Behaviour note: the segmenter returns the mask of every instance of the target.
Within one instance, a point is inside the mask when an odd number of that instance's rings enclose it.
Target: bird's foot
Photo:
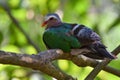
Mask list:
[[[71,50],[70,54],[73,55],[79,55],[88,53],[92,52],[90,50],[86,48],[81,48],[83,49],[71,49]]]

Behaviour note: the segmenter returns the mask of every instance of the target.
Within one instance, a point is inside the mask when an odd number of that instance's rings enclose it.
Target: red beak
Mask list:
[[[42,27],[44,27],[47,23],[49,21],[46,21],[42,23]]]

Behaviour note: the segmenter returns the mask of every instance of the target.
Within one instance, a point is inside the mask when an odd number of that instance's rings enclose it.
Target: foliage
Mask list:
[[[2,0],[4,1],[0,1],[0,4],[6,4],[10,7],[12,15],[17,19],[24,30],[33,41],[40,47],[41,51],[46,50],[46,48],[42,40],[42,35],[44,31],[44,28],[40,27],[41,24],[43,20],[44,15],[48,13],[51,13],[56,12],[60,15],[64,22],[84,24],[89,27],[96,31],[102,38],[103,43],[107,46],[109,51],[111,51],[120,44],[120,35],[119,37],[120,31],[120,0]],[[27,40],[23,33],[21,32],[11,20],[4,9],[0,5],[0,46],[1,50],[16,52],[20,52],[33,54],[37,53],[37,52],[33,46],[27,42]],[[0,64],[0,80],[39,80],[38,78],[40,78],[40,80],[52,80],[49,76],[24,68],[16,66],[6,65],[4,65]],[[91,67],[81,68],[83,67],[78,67],[72,63],[68,61],[61,60],[57,62],[57,63],[60,68],[69,74],[73,75],[73,76],[78,78],[80,80],[84,80],[85,76],[91,71]],[[119,80],[119,78],[111,74],[102,71],[95,80]],[[109,65],[115,68],[119,69],[120,63],[120,55],[118,55],[118,59],[111,62]],[[106,75],[106,76],[103,75],[107,74]]]

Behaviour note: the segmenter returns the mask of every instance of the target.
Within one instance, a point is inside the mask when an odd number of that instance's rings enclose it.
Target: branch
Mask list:
[[[39,47],[32,41],[28,35],[23,29],[19,22],[15,19],[11,13],[10,9],[6,3],[5,2],[1,4],[1,5],[8,15],[13,22],[19,30],[23,33],[26,38],[29,44],[30,43],[37,51],[38,52],[40,52],[41,51]]]
[[[76,65],[84,67],[86,66],[90,66],[94,68],[94,69],[88,76],[85,80],[93,80],[95,77],[102,69],[106,71],[116,75],[120,77],[120,71],[115,69],[108,66],[105,66],[111,61],[109,60],[104,60],[103,62],[99,63],[96,61],[92,59],[86,58],[84,56],[84,59],[81,55],[77,56],[79,55],[73,55],[66,53],[64,53],[60,50],[47,50],[49,51],[39,53],[38,55],[32,55],[22,54],[10,53],[2,51],[0,51],[0,63],[7,64],[19,65],[20,66],[27,67],[37,70],[39,70],[49,75],[54,77],[59,80],[75,80],[74,78],[69,75],[66,74],[58,68],[52,64],[53,59],[54,60],[61,59],[65,59],[73,61]],[[10,18],[19,30],[23,33],[30,44],[34,46],[37,51],[40,52],[40,50],[38,46],[33,42],[27,34],[22,28],[19,23],[13,16],[11,13],[10,9],[6,4],[2,4],[2,6],[9,16]],[[113,53],[116,55],[120,52],[120,46],[114,50]],[[79,53],[84,53],[82,52],[81,52]],[[13,61],[14,59],[14,63]]]
[[[87,80],[93,80],[102,69],[112,60],[106,59],[104,60],[97,65],[93,70],[94,71],[90,71],[92,72],[84,79]],[[120,45],[113,51],[112,52],[113,55],[117,55],[120,51]]]
[[[100,63],[92,59],[86,58],[86,59],[81,57],[81,56],[76,57],[78,56],[75,57],[72,59],[73,63],[80,67],[84,67],[89,66],[95,68],[93,67],[97,67],[95,66],[99,64]],[[102,69],[105,71],[115,75],[119,77],[120,77],[120,70],[115,69],[109,66],[106,66]]]
[[[114,21],[108,28],[106,32],[109,32],[111,30],[120,23],[120,14],[119,12],[118,16]]]
[[[110,60],[106,59],[107,60],[104,60],[97,65],[91,72],[85,79],[86,80],[94,80],[94,79],[97,75],[104,67],[105,66],[109,63]]]
[[[39,53],[38,55],[33,55],[21,54],[11,53],[13,52],[8,52],[0,51],[0,63],[5,64],[11,64],[25,67],[32,68],[32,69],[41,71],[49,75],[54,77],[59,80],[76,80],[74,79],[70,76],[66,74],[59,69],[54,66],[51,62],[51,60],[52,60],[60,56],[61,56],[62,52],[62,50],[59,54],[59,51],[55,50],[47,50],[49,51]]]
[[[112,68],[113,67],[107,66],[102,69],[110,73],[115,73],[113,74],[119,77],[120,77],[120,70]]]
[[[61,50],[57,49],[55,50],[50,50],[43,52],[38,53],[40,54],[33,55],[23,54],[19,54],[11,52],[8,52],[0,51],[0,63],[5,64],[9,64],[21,66],[31,68],[35,70],[38,70],[51,76],[57,79],[58,80],[76,80],[71,76],[66,74],[58,68],[53,64],[52,65],[52,61],[60,59],[64,59],[73,61],[73,62],[79,66],[85,67],[86,66],[91,66],[93,67],[98,64],[98,62],[92,59],[86,58],[86,59],[79,55],[79,56],[72,55],[68,53],[63,53]],[[105,67],[104,70],[109,72],[118,76],[120,76],[120,72],[119,70],[116,74],[116,70],[112,68],[108,67]],[[81,51],[80,54],[83,54],[84,51],[80,50]]]

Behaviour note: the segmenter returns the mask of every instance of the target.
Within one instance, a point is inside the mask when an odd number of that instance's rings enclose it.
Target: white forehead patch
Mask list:
[[[59,19],[55,16],[53,15],[49,15],[51,16],[46,16],[45,19],[45,21],[49,20],[51,18]]]

